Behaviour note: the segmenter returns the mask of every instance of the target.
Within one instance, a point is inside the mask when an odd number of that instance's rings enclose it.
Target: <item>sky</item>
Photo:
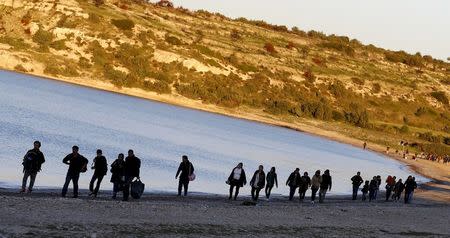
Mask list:
[[[437,58],[445,60],[450,56],[450,0],[332,0],[276,0],[173,0],[174,6],[181,6],[193,10],[202,9],[214,12],[218,12],[233,18],[244,17],[251,19],[265,20],[269,23],[291,27],[296,26],[305,31],[314,30],[329,34],[342,35],[357,39],[365,44],[373,44],[379,47],[395,50],[404,50],[410,53],[421,52],[423,56],[427,54]]]

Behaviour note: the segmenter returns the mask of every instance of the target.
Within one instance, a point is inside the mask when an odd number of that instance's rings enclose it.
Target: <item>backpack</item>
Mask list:
[[[140,181],[140,179],[137,179],[131,183],[131,196],[135,199],[139,199],[142,195],[144,191],[145,187],[145,184]]]

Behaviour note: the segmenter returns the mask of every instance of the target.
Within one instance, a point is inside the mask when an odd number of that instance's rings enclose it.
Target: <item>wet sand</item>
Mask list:
[[[262,198],[257,206],[244,206],[242,201],[250,199],[244,196],[235,201],[229,201],[225,196],[196,194],[189,197],[179,197],[169,194],[146,194],[139,200],[124,201],[110,199],[110,193],[104,190],[98,199],[87,197],[87,191],[82,191],[79,199],[59,198],[59,190],[38,191],[32,194],[19,194],[15,191],[0,188],[0,237],[181,237],[202,237],[206,236],[227,237],[357,237],[450,237],[450,203],[433,201],[416,196],[412,204],[406,205],[402,202],[383,202],[381,193],[379,200],[374,202],[351,201],[349,196],[340,196],[328,197],[323,204],[313,204],[309,202],[310,190],[304,203],[297,200],[290,202],[284,197],[275,195],[271,201]]]

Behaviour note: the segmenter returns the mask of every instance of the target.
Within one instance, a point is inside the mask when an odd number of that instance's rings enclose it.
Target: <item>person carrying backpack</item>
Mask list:
[[[24,193],[26,190],[26,186],[28,178],[30,177],[30,181],[28,189],[28,193],[32,192],[35,181],[37,174],[37,173],[41,171],[42,164],[45,162],[45,158],[43,153],[40,150],[41,144],[39,141],[35,141],[33,144],[34,147],[26,153],[23,159],[22,166],[23,164],[23,170],[24,176],[23,174],[21,193]]]
[[[404,197],[404,202],[405,204],[410,203],[412,199],[412,195],[414,191],[417,187],[417,183],[415,181],[412,176],[408,176],[407,180],[405,182],[404,187],[405,192]]]
[[[90,182],[89,189],[91,193],[88,195],[94,195],[94,197],[97,197],[101,182],[102,182],[103,178],[107,173],[108,168],[106,159],[102,154],[102,150],[98,149],[96,153],[98,155],[94,158],[93,163],[93,167],[92,165],[91,169],[94,169],[94,173],[92,177]],[[97,179],[97,183],[94,190],[94,184]]]
[[[287,187],[288,185],[290,189],[289,197],[289,201],[292,201],[294,195],[297,188],[298,187],[301,185],[301,176],[299,172],[299,168],[296,168],[290,175],[287,180],[286,183]]]
[[[265,192],[267,199],[269,199],[271,192],[272,189],[275,184],[278,189],[277,173],[276,175],[275,167],[272,167],[270,171],[271,172],[268,172],[266,177],[267,183],[265,190]]]
[[[378,181],[376,176],[375,175],[371,181],[370,180],[369,189],[369,202],[371,202],[371,201],[376,199],[375,194],[376,196],[376,192],[378,188]]]
[[[299,197],[300,201],[303,201],[305,197],[306,192],[311,185],[311,181],[310,177],[309,177],[307,172],[304,172],[304,175],[302,177],[302,181],[299,190]]]
[[[356,175],[354,175],[351,179],[353,187],[352,201],[357,199],[357,194],[360,186],[363,182],[363,180],[361,176],[359,170]]]
[[[111,176],[110,182],[114,183],[113,184],[113,194],[112,199],[116,199],[117,192],[123,189],[125,181],[125,167],[124,154],[120,153],[117,158],[111,165],[111,169],[110,171],[112,175]]]
[[[365,201],[367,196],[367,194],[369,191],[369,181],[367,180],[366,179],[365,184],[362,189],[361,191],[362,193],[362,201]]]
[[[182,161],[180,164],[176,174],[175,179],[179,178],[178,192],[178,196],[181,196],[182,190],[183,186],[184,188],[184,196],[187,196],[189,181],[194,177],[190,177],[194,174],[194,168],[192,164],[188,159],[189,158],[185,155],[182,156]],[[181,176],[180,174],[181,171]]]
[[[233,190],[235,187],[235,191],[234,200],[236,200],[239,193],[239,189],[245,185],[247,184],[246,176],[245,172],[243,168],[243,163],[238,163],[238,164],[231,172],[226,182],[226,183],[230,185],[229,192],[229,200],[233,199],[232,198]]]
[[[319,203],[323,203],[324,200],[326,195],[327,191],[331,191],[332,185],[332,177],[330,176],[330,172],[327,168],[327,170],[325,170],[323,175],[322,176],[322,181],[320,185],[319,198]]]
[[[385,183],[386,181],[386,197],[385,201],[388,201],[395,186],[396,182],[396,178],[394,175],[393,177],[389,175],[386,180]]]
[[[398,201],[400,198],[403,191],[405,187],[405,186],[402,181],[402,179],[398,179],[400,180],[396,183],[394,191],[395,192],[394,197],[394,201]]]
[[[125,160],[125,165],[124,169],[125,179],[123,191],[123,197],[122,201],[128,201],[129,196],[130,192],[130,185],[134,178],[138,178],[140,177],[140,173],[141,161],[139,158],[134,155],[134,151],[130,149],[128,152],[128,155]]]
[[[315,204],[314,203],[316,197],[316,194],[319,189],[322,182],[322,176],[319,174],[321,173],[320,170],[317,170],[314,175],[311,179],[311,203]]]
[[[73,185],[73,198],[77,198],[78,196],[78,182],[80,174],[80,173],[88,171],[87,170],[88,161],[85,157],[78,153],[79,149],[80,148],[76,145],[72,147],[72,153],[68,154],[63,160],[63,163],[69,165],[68,172],[67,171],[65,182],[63,186],[62,193],[62,197],[65,197],[67,192],[70,181],[72,181]]]
[[[256,170],[250,182],[251,188],[251,194],[253,201],[257,201],[259,197],[259,193],[261,189],[263,189],[265,186],[265,172],[263,171],[263,167],[264,166],[260,165],[258,170]]]

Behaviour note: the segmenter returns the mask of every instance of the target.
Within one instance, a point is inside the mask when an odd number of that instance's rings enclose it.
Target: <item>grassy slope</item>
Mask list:
[[[450,64],[424,56],[392,52],[372,46],[366,46],[345,37],[327,36],[317,32],[287,31],[282,27],[242,19],[234,20],[201,11],[193,13],[183,9],[170,9],[147,4],[136,4],[129,1],[109,1],[101,7],[96,7],[89,1],[62,0],[56,1],[25,1],[23,6],[0,6],[0,52],[4,56],[0,63],[1,68],[72,80],[79,78],[99,80],[112,83],[119,88],[138,88],[163,94],[181,95],[191,101],[197,101],[234,111],[249,112],[280,121],[295,124],[305,124],[398,149],[398,141],[403,140],[418,142],[427,150],[449,153],[450,127],[450,106],[447,100],[450,94]]]

